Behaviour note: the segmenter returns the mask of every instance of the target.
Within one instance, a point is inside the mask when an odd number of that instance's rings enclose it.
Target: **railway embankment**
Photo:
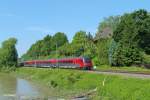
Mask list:
[[[96,71],[112,72],[117,72],[115,73],[119,72],[124,73],[128,73],[141,74],[150,75],[150,69],[149,68],[141,67],[132,66],[130,67],[124,67],[126,66],[122,67],[112,67],[107,65],[103,65],[98,67],[97,66]]]
[[[84,71],[77,70],[63,69],[57,69],[37,68],[19,68],[13,73],[16,75],[23,78],[34,81],[47,86],[49,88],[55,90],[54,94],[61,96],[65,98],[69,98],[69,99],[77,97],[86,96],[91,99],[96,100],[106,99],[117,100],[129,100],[133,99],[134,100],[138,99],[142,99],[146,100],[150,98],[150,93],[149,95],[150,87],[150,79],[142,79],[130,77],[126,77],[118,75],[109,75],[94,73],[87,73]]]

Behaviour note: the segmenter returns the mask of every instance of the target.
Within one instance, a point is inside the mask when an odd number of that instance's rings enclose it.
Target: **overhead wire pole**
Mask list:
[[[58,63],[57,60],[58,62],[57,58],[58,60],[57,55],[57,45],[58,45],[56,41],[56,67],[58,67]]]
[[[86,43],[86,38],[88,37],[85,37],[83,43],[83,58],[85,55]],[[86,34],[87,34],[87,33],[86,32]]]
[[[56,44],[56,60],[57,58],[57,42]]]

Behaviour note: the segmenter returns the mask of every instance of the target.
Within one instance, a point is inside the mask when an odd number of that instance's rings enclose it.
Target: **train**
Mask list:
[[[93,69],[93,65],[91,59],[87,57],[77,57],[75,58],[67,58],[57,59],[41,60],[34,60],[24,61],[18,64],[21,66],[30,67],[40,67],[55,68],[69,68],[80,69],[91,70]]]

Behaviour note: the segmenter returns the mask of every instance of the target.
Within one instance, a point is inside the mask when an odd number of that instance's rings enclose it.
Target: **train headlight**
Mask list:
[[[94,66],[93,65],[93,69],[96,69],[98,67]]]

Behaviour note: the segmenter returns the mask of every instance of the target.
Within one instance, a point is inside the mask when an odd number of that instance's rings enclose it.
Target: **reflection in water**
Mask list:
[[[38,91],[27,81],[23,79],[17,79],[17,84],[16,95],[19,96],[38,96]]]
[[[0,72],[0,100],[25,100],[29,97],[35,98],[36,96],[36,98],[39,97],[41,98],[42,96],[44,97],[48,97],[48,93],[49,94],[53,91],[49,91],[49,89],[46,89],[45,91],[45,87],[41,87],[38,85],[23,79],[17,78],[14,77],[7,74],[1,74]],[[20,99],[21,97],[24,98],[25,96],[25,99]],[[14,99],[9,99],[11,98],[16,98]]]

